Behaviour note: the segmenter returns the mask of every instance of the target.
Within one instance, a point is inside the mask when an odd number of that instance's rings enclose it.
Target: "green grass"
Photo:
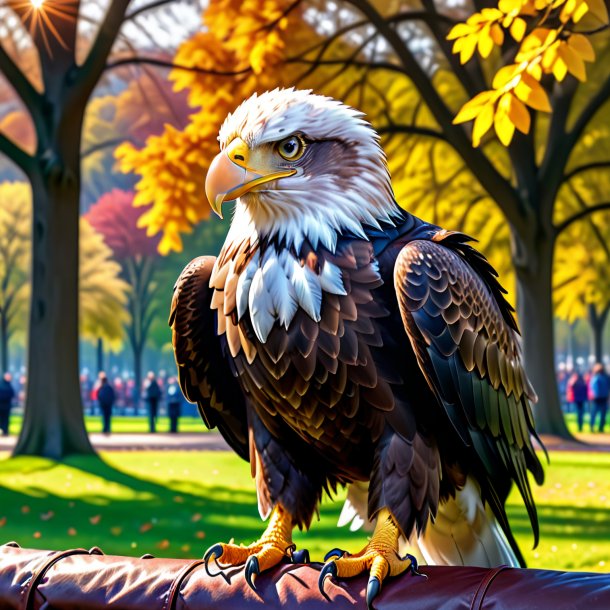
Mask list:
[[[198,557],[211,544],[234,537],[237,542],[249,542],[257,538],[263,529],[257,510],[254,487],[247,464],[229,452],[164,452],[119,452],[103,454],[103,461],[95,458],[74,458],[60,464],[39,458],[19,458],[0,461],[0,542],[14,540],[25,547],[57,549],[99,546],[108,554],[139,555],[149,553],[170,557]],[[530,567],[580,570],[607,571],[610,555],[610,454],[554,452],[551,457],[552,464],[547,471],[547,483],[535,493],[541,519],[541,544],[532,551],[532,538],[526,514],[516,493],[509,498],[509,516],[516,536]],[[341,496],[337,502],[324,501],[319,522],[314,521],[310,532],[294,534],[297,545],[309,548],[313,559],[320,560],[326,551],[336,546],[354,550],[365,544],[365,535],[334,527],[341,508]]]
[[[150,430],[147,416],[115,416],[112,420],[112,433],[146,433]],[[185,417],[180,417],[179,424],[179,432],[207,432],[208,430],[200,417]],[[102,421],[101,416],[86,415],[85,420],[86,426],[88,433],[96,433],[102,431]],[[18,435],[21,427],[22,419],[20,415],[13,415],[10,421],[10,434],[14,435]],[[157,419],[157,432],[165,432],[169,431],[169,418],[164,416]]]

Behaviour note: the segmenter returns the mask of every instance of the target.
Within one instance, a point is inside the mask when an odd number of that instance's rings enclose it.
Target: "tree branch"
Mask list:
[[[29,176],[34,167],[34,158],[17,145],[9,138],[0,132],[0,153],[2,153],[11,160],[28,176]]]
[[[488,88],[476,53],[466,65],[462,65],[458,55],[454,54],[452,50],[454,42],[446,40],[451,26],[456,23],[449,21],[439,19],[440,15],[437,11],[434,0],[422,0],[423,6],[427,9],[428,19],[425,20],[441,51],[455,74],[467,93],[471,98],[482,91]]]
[[[562,168],[562,173],[573,149],[582,134],[599,109],[607,102],[610,96],[610,74],[595,94],[589,101],[574,124],[573,128],[567,133],[567,137],[562,142],[560,147],[565,151],[561,159],[565,159]]]
[[[581,209],[570,217],[555,227],[556,234],[557,236],[574,223],[582,219],[595,212],[606,210],[610,210],[610,201],[600,203],[593,206],[587,206],[586,209]]]
[[[593,162],[582,165],[575,168],[566,174],[564,175],[563,182],[567,182],[577,175],[584,172],[595,169],[604,169],[610,167],[610,161],[601,161],[597,162]]]
[[[125,16],[125,21],[132,20],[141,14],[153,9],[166,5],[173,3],[174,0],[157,0],[149,4],[141,7],[132,11]]]
[[[25,105],[32,116],[40,110],[42,95],[38,92],[6,51],[0,41],[0,70],[5,76],[8,81]]]
[[[483,187],[497,203],[511,225],[521,232],[526,230],[526,218],[520,213],[523,203],[519,195],[512,186],[493,165],[480,149],[474,148],[462,127],[453,125],[453,113],[447,106],[433,85],[428,75],[422,68],[396,31],[391,27],[380,13],[366,0],[345,0],[366,16],[393,49],[403,66],[405,71],[419,92],[444,133],[448,142],[460,155]]]
[[[443,133],[433,129],[414,125],[398,124],[391,124],[375,128],[380,135],[396,134],[417,135],[435,138],[446,142],[448,140]]]
[[[561,184],[563,175],[573,144],[568,143],[569,137],[566,137],[566,126],[570,108],[577,86],[577,79],[571,78],[561,83],[556,83],[554,94],[552,98],[552,111],[544,155],[540,166],[538,184],[542,199],[539,203],[544,218],[551,218],[557,194]]]
[[[188,66],[172,63],[174,62],[153,58],[134,57],[132,58],[125,58],[109,63],[105,66],[106,70],[114,69],[126,65],[141,64],[145,64],[172,69],[181,70],[216,76],[237,76],[249,73],[251,69],[250,67],[234,71],[222,71],[205,69],[194,66]]]
[[[130,0],[112,0],[89,53],[83,64],[77,70],[76,85],[85,97],[89,97],[105,68],[107,59],[116,40],[117,36],[125,17],[125,13],[129,4]]]
[[[81,160],[83,160],[89,156],[106,148],[115,147],[122,143],[126,141],[130,141],[130,138],[116,138],[94,144],[85,150],[81,152]]]

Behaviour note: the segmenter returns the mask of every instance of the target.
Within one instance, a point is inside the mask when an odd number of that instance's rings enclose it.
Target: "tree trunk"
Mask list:
[[[133,353],[134,359],[133,363],[134,369],[134,406],[136,410],[139,408],[141,400],[142,386],[142,354],[143,350],[141,345],[133,346]]]
[[[513,234],[516,243],[515,266],[517,281],[517,307],[519,323],[523,337],[523,353],[526,372],[538,396],[538,402],[533,409],[538,433],[555,435],[568,439],[573,438],[567,428],[560,404],[554,364],[555,360],[552,290],[553,239],[539,230],[526,241]]]
[[[1,346],[1,359],[2,373],[6,373],[9,369],[9,337],[8,320],[6,315],[3,312],[0,319],[0,330],[1,338],[0,336]]]
[[[29,326],[28,373],[24,421],[13,455],[28,454],[60,459],[70,454],[95,454],[86,432],[79,383],[78,308],[79,214],[80,175],[78,161],[71,166],[59,164],[51,168],[41,159],[41,169],[32,176],[33,208],[31,308]]]
[[[103,340],[100,336],[97,341],[96,353],[97,363],[97,373],[104,371],[104,355]]]
[[[591,354],[594,355],[596,363],[603,363],[603,335],[608,313],[608,308],[598,314],[595,305],[589,303],[588,310],[588,318],[591,328]]]

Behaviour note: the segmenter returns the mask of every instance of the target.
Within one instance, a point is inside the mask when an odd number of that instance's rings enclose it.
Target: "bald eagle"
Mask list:
[[[332,551],[320,575],[320,587],[328,576],[347,577],[369,571],[367,602],[371,605],[385,577],[415,568],[412,555],[400,556],[397,545],[403,537],[419,544],[422,553],[431,563],[522,564],[503,506],[513,481],[524,499],[536,542],[538,537],[537,515],[528,479],[528,469],[540,484],[544,473],[531,441],[535,433],[531,407],[536,397],[523,368],[517,325],[492,267],[470,244],[470,237],[426,223],[400,208],[395,201],[386,160],[376,133],[361,113],[333,99],[294,89],[279,89],[246,99],[224,123],[219,134],[220,150],[209,169],[205,188],[212,209],[221,216],[225,201],[236,201],[228,237],[217,257],[199,257],[188,264],[175,284],[170,320],[181,386],[187,399],[197,404],[208,428],[217,427],[233,449],[251,463],[261,517],[271,519],[260,540],[248,546],[216,543],[205,555],[227,565],[246,564],[246,578],[253,588],[255,576],[293,554],[292,527],[308,528],[323,493],[348,484],[348,519],[377,522],[371,540],[359,554]]]

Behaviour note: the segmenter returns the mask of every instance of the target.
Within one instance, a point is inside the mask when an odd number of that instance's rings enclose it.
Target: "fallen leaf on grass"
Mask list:
[[[122,529],[121,527],[115,526],[110,529],[111,534],[115,536],[119,536],[121,535],[123,530]]]
[[[165,539],[161,541],[155,545],[160,549],[164,550],[170,547],[170,541],[166,539]]]
[[[90,516],[89,520],[92,525],[98,525],[101,519],[101,515],[96,515],[91,517]]]
[[[41,532],[37,531],[33,533],[33,538],[37,539],[41,538],[42,535]]]
[[[183,553],[187,553],[191,550],[191,546],[189,544],[185,544],[181,547],[181,551],[185,552]]]
[[[173,500],[176,503],[184,503],[184,499],[182,496],[178,495],[174,497]]]
[[[149,531],[153,528],[153,524],[149,522],[142,524],[139,529],[140,533],[145,533]]]
[[[201,531],[197,531],[195,535],[197,537],[195,538],[201,539],[205,538],[205,532]]]
[[[201,513],[196,513],[192,515],[191,521],[194,523],[199,521],[203,518],[202,517]]]
[[[48,512],[40,514],[40,519],[44,521],[47,521],[53,518],[55,514],[54,511],[50,510]]]
[[[21,513],[24,514],[28,514],[30,511],[31,510],[29,506],[25,505],[24,504],[21,508]]]
[[[6,517],[2,517],[0,520],[0,527],[4,527],[7,521],[7,519]]]
[[[77,531],[75,528],[71,527],[67,530],[67,534],[70,536],[75,536],[77,535]]]

